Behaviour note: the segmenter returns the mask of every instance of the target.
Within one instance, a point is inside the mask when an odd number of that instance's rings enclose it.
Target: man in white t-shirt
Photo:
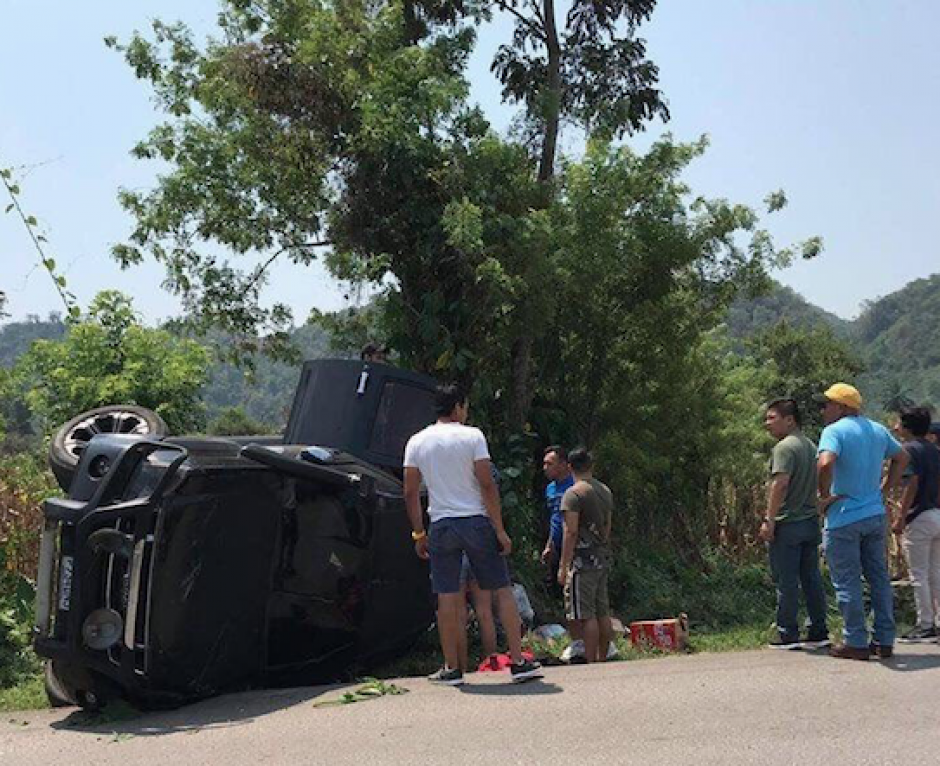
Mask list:
[[[479,429],[467,426],[468,404],[466,393],[456,384],[438,387],[436,398],[437,422],[411,437],[406,445],[404,461],[404,492],[417,555],[429,560],[433,589],[438,599],[438,626],[445,666],[428,678],[433,682],[455,686],[463,683],[463,661],[461,647],[465,642],[460,575],[463,556],[468,556],[475,578],[481,589],[495,592],[499,616],[506,633],[512,662],[511,671],[513,681],[521,681],[542,676],[538,664],[522,658],[520,621],[505,558],[511,551],[511,541],[503,526],[499,496],[493,477],[486,438]],[[428,490],[430,529],[425,533],[420,496],[422,479]]]

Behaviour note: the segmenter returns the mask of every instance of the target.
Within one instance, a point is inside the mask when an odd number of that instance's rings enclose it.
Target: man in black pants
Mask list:
[[[777,591],[776,636],[770,643],[770,647],[782,649],[817,648],[830,644],[826,622],[826,598],[819,566],[819,548],[821,537],[816,500],[817,478],[816,446],[801,431],[799,410],[794,399],[776,399],[766,406],[765,427],[777,441],[772,453],[766,511],[761,521],[760,536],[768,545],[772,574]],[[807,637],[801,638],[797,620],[801,585],[811,626]]]

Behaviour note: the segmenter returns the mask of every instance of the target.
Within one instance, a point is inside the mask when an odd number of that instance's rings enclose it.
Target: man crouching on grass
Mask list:
[[[565,492],[561,505],[565,518],[561,560],[558,573],[558,582],[564,586],[567,618],[578,625],[583,635],[587,662],[605,661],[613,637],[608,594],[608,573],[610,562],[610,540],[612,521],[613,501],[610,489],[592,476],[593,461],[591,455],[585,448],[578,448],[569,453],[569,463],[575,479],[574,485]]]
[[[431,682],[455,686],[463,684],[466,629],[460,573],[464,554],[468,559],[476,581],[483,591],[495,591],[499,617],[505,631],[512,663],[511,675],[514,682],[541,677],[540,664],[524,660],[521,651],[521,625],[505,558],[511,551],[512,543],[503,526],[499,495],[493,476],[486,438],[479,429],[467,426],[468,404],[466,393],[456,384],[437,388],[436,401],[437,422],[409,438],[404,455],[404,493],[417,556],[429,560],[433,589],[438,599],[438,626],[445,666],[428,678]],[[430,531],[425,533],[420,498],[421,480],[428,488]]]

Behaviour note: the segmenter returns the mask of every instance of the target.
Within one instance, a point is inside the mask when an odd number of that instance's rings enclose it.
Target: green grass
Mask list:
[[[693,631],[690,635],[690,649],[695,652],[726,652],[756,649],[764,647],[772,635],[769,626],[765,623],[758,625],[746,625],[727,628],[720,630],[697,634]]]
[[[0,712],[18,711],[49,708],[42,676],[35,676],[23,680],[11,687],[4,689],[0,689]]]

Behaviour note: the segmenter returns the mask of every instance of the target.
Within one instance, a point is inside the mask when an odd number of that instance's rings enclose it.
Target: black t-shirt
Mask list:
[[[938,492],[940,492],[940,448],[924,439],[917,439],[904,443],[904,448],[910,456],[910,461],[907,475],[918,477],[918,488],[916,496],[907,516],[907,522],[911,521],[926,510],[938,507]]]

